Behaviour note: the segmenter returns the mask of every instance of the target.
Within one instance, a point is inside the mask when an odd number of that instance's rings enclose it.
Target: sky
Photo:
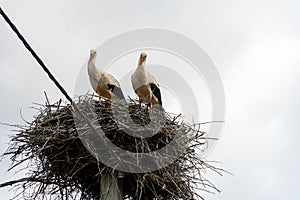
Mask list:
[[[298,187],[300,159],[297,152],[299,139],[298,124],[300,105],[299,85],[300,71],[300,58],[297,54],[300,50],[300,4],[297,0],[275,1],[268,0],[260,1],[256,0],[200,1],[193,0],[187,1],[172,0],[156,1],[133,0],[123,1],[86,1],[70,0],[60,1],[56,0],[39,2],[31,0],[23,1],[12,0],[8,1],[0,0],[0,5],[16,25],[67,91],[73,95],[74,89],[78,74],[88,57],[90,49],[98,46],[115,35],[140,28],[153,27],[172,30],[187,36],[201,46],[213,61],[223,82],[226,98],[226,121],[218,143],[207,159],[221,162],[218,166],[232,173],[219,176],[209,173],[208,177],[222,192],[215,194],[202,194],[209,200],[224,200],[241,199],[245,200],[288,199],[295,200],[300,198]],[[23,118],[30,121],[35,113],[32,102],[45,103],[44,90],[53,102],[63,97],[50,81],[3,20],[0,19],[0,80],[1,102],[0,122],[15,124],[24,124]],[[10,162],[7,158],[0,163],[0,182],[7,181],[24,175],[6,172]],[[9,141],[8,135],[13,134],[10,127],[0,125],[0,152],[4,152]],[[9,199],[14,193],[3,187],[0,191],[2,199]],[[210,103],[206,100],[197,103],[201,109],[206,110]],[[178,111],[176,104],[169,108],[174,112]],[[170,97],[166,94],[166,102],[171,102]],[[136,64],[135,55],[131,63]],[[205,115],[209,116],[209,110]]]

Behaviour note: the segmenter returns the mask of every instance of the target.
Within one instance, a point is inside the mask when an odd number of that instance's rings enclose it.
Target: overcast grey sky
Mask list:
[[[140,1],[136,0],[120,1],[111,0],[107,1],[60,1],[56,0],[41,2],[31,0],[23,1],[1,1],[0,5],[7,13],[65,88],[72,94],[77,75],[88,55],[89,49],[94,48],[114,35],[137,28],[150,27],[167,28],[186,35],[199,44],[208,54],[216,65],[224,84],[226,96],[226,122],[220,141],[208,159],[222,161],[221,167],[235,174],[221,177],[210,175],[212,179],[222,192],[215,195],[203,194],[210,200],[220,199],[225,200],[239,199],[248,200],[259,200],[300,199],[297,182],[300,178],[299,167],[300,161],[297,144],[300,138],[298,133],[299,113],[300,58],[297,54],[300,50],[300,2],[295,0],[280,1],[272,0],[261,1],[257,0],[247,1],[234,0],[222,1],[187,1],[165,0]],[[50,99],[55,101],[63,97],[17,39],[8,26],[0,19],[0,77],[1,105],[0,121],[15,124],[23,124],[20,115],[20,111],[25,119],[30,121],[36,112],[30,108],[33,102],[44,102],[43,90],[47,92]],[[4,160],[0,165],[0,183],[20,176],[5,172],[9,165],[9,160]],[[0,152],[5,151],[9,140],[7,135],[11,134],[9,127],[0,126]],[[8,199],[13,193],[4,188],[0,189],[1,199]]]

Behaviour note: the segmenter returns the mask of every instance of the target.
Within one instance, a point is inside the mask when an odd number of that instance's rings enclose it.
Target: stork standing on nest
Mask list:
[[[142,101],[151,107],[151,106],[156,104],[161,105],[162,105],[161,94],[159,87],[159,85],[153,75],[147,71],[146,72],[145,66],[147,55],[147,54],[143,52],[140,56],[138,63],[138,66],[134,73],[132,74],[131,79],[132,85],[135,92],[138,95],[140,102]]]
[[[88,73],[90,82],[92,86],[95,91],[99,96],[99,98],[104,97],[108,99],[125,99],[119,83],[112,75],[106,72],[104,72],[100,69],[96,67],[96,60],[97,54],[96,50],[92,49],[91,51],[90,49],[90,57],[88,63]]]

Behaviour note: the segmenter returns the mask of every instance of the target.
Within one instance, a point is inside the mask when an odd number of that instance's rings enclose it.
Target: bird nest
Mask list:
[[[135,173],[124,172],[120,173],[117,167],[108,166],[98,161],[93,153],[86,148],[79,133],[85,132],[92,133],[92,128],[74,112],[72,106],[68,104],[63,105],[61,100],[51,105],[47,99],[45,105],[39,105],[38,113],[32,122],[27,122],[25,126],[18,126],[17,133],[11,136],[11,141],[9,147],[3,155],[11,158],[12,164],[9,170],[14,169],[26,162],[27,177],[1,184],[0,188],[11,184],[19,191],[14,198],[31,199],[100,199],[101,178],[107,175],[118,177],[122,173],[122,192],[123,199],[187,199],[202,199],[202,191],[214,192],[219,190],[202,175],[209,170],[219,173],[223,170],[213,166],[207,161],[200,158],[199,153],[207,146],[206,133],[200,130],[200,124],[189,125],[182,121],[181,117],[172,115],[161,109],[150,109],[131,100],[126,102],[122,101],[115,103],[105,100],[98,101],[89,95],[82,95],[76,101],[76,105],[87,114],[90,109],[95,111],[87,117],[94,119],[90,124],[99,124],[103,132],[112,143],[125,151],[134,152],[152,152],[167,146],[178,133],[188,139],[184,152],[170,164],[159,169],[147,172]],[[144,128],[151,123],[153,126],[147,130],[152,131],[157,127],[161,127],[153,137],[138,138],[125,133],[132,130],[143,134]],[[115,111],[123,116],[118,124],[112,114],[112,105]],[[149,113],[154,113],[155,118],[151,118]],[[135,122],[129,126],[127,121]],[[163,118],[164,123],[160,124]]]

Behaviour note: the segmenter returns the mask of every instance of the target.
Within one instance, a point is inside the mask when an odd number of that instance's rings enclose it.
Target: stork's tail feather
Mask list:
[[[107,85],[108,87],[112,92],[113,93],[120,99],[125,99],[125,97],[120,87],[119,87],[115,85],[109,84]]]
[[[150,87],[154,96],[158,99],[158,104],[162,106],[161,94],[160,90],[156,84],[152,83],[150,83]]]

